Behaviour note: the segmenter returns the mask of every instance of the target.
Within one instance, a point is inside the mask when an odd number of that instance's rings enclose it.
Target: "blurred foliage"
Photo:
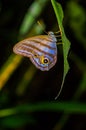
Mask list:
[[[17,0],[12,0],[7,1],[5,0],[1,0],[0,3],[0,130],[15,129],[20,129],[24,130],[26,129],[57,130],[63,130],[67,129],[74,130],[85,130],[86,128],[86,68],[86,58],[85,54],[86,50],[86,18],[85,1],[77,0],[72,0],[66,1],[60,0],[56,1],[61,4],[64,14],[64,18],[63,23],[66,35],[71,42],[71,46],[70,51],[68,55],[68,60],[70,65],[70,69],[66,77],[62,91],[59,97],[55,101],[54,99],[60,89],[62,81],[62,77],[64,72],[63,68],[64,64],[63,58],[66,58],[63,51],[63,46],[67,44],[65,39],[64,43],[64,45],[60,45],[57,46],[58,50],[58,59],[57,63],[50,71],[46,72],[42,72],[34,67],[28,58],[24,58],[20,56],[13,54],[13,46],[20,40],[30,36],[36,35],[43,34],[43,30],[37,23],[38,19],[40,21],[44,29],[48,31],[52,30],[54,32],[58,31],[59,25],[62,24],[58,17],[57,18],[58,12],[55,17],[55,14],[51,2],[54,2],[54,0],[50,1],[51,0]],[[63,16],[59,11],[59,15]]]

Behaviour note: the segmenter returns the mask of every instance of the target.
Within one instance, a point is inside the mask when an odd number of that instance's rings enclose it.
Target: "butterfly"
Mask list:
[[[35,66],[42,71],[48,71],[56,64],[57,60],[57,46],[56,44],[57,40],[53,32],[49,31],[51,32],[48,32],[48,35],[44,35],[34,36],[30,38],[27,38],[17,43],[13,48],[13,52],[20,55],[30,58],[30,59]]]

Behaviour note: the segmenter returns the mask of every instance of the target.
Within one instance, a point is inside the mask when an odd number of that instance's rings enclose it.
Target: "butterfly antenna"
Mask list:
[[[36,22],[39,24],[39,25],[43,30],[46,34],[48,34],[43,27],[39,21]]]

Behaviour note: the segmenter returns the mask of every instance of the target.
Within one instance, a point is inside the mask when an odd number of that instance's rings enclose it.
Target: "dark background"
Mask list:
[[[14,64],[15,69],[10,75],[9,70],[7,74],[9,77],[6,82],[1,78],[5,84],[1,86],[0,97],[0,109],[2,110],[24,104],[29,104],[29,103],[33,104],[41,102],[66,102],[64,101],[71,102],[71,101],[85,103],[86,99],[86,53],[85,55],[86,49],[86,14],[85,16],[86,10],[85,11],[86,5],[85,1],[80,0],[68,1],[58,0],[62,6],[64,12],[64,16],[63,25],[68,39],[70,40],[71,44],[70,50],[68,55],[68,59],[70,67],[70,69],[66,77],[63,89],[59,97],[56,101],[54,99],[58,92],[59,92],[62,80],[63,70],[63,60],[62,45],[57,45],[58,51],[58,56],[57,54],[58,59],[56,64],[50,71],[46,72],[42,72],[34,67],[28,58],[23,58],[16,68]],[[0,130],[10,129],[21,130],[29,129],[31,130],[35,129],[48,130],[63,130],[67,129],[74,130],[86,130],[86,114],[76,113],[72,114],[66,117],[68,114],[62,112],[56,111],[58,112],[50,111],[42,111],[44,110],[36,112],[28,112],[22,115],[18,114],[9,116],[0,117]],[[6,64],[10,57],[13,53],[13,46],[19,41],[19,37],[24,38],[19,32],[23,20],[28,10],[34,2],[38,2],[40,0],[1,0],[0,3],[0,68],[1,74],[5,72],[6,68]],[[27,33],[31,32],[33,36],[33,27],[35,23],[36,25],[37,20],[42,20],[46,27],[45,31],[57,31],[58,25],[54,11],[50,0],[48,0],[40,14],[37,18],[34,18],[34,21],[31,27]],[[31,72],[33,70],[30,81],[28,81],[28,74],[25,81],[24,76],[27,72],[31,73]],[[10,58],[10,61],[7,66],[12,62]],[[25,84],[21,84],[22,80]],[[25,86],[22,90],[21,94],[21,88]],[[29,68],[32,66],[32,70]],[[27,119],[30,118],[30,121]],[[34,119],[33,121],[32,116]],[[44,32],[41,33],[44,34]]]

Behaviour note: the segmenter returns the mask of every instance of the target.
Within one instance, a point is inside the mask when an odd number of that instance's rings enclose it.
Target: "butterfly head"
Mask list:
[[[57,42],[57,40],[54,34],[54,32],[50,31],[49,30],[48,34],[51,39],[55,42]]]

